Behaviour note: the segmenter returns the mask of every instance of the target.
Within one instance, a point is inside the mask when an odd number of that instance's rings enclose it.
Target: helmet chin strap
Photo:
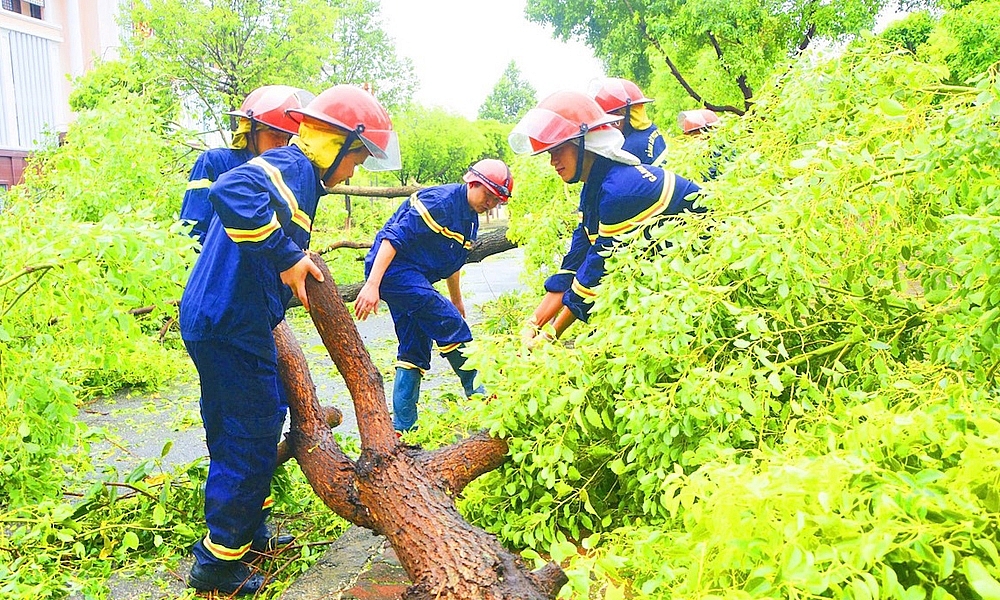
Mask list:
[[[626,102],[624,116],[624,122],[622,128],[623,134],[627,137],[633,130],[631,123],[630,114],[632,103],[631,99],[627,99]]]
[[[585,151],[585,139],[589,126],[585,123],[580,125],[581,134],[578,153],[574,175],[567,183],[573,184],[579,182],[582,175]]]
[[[320,183],[326,189],[326,181],[329,176],[333,174],[349,150],[354,141],[360,139],[360,135],[364,130],[363,124],[359,124],[357,128],[349,133],[333,162],[320,177]]]

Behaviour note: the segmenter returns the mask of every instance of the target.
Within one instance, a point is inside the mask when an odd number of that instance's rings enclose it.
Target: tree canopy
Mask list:
[[[378,15],[379,5],[370,0],[150,0],[144,3],[135,3],[130,19],[136,24],[135,50],[142,53],[177,82],[180,93],[211,122],[223,111],[237,108],[249,92],[262,85],[279,83],[317,91],[335,83],[368,83],[387,105],[405,100],[414,87],[412,65],[396,56],[392,41],[382,29]]]
[[[537,102],[536,91],[530,83],[523,79],[515,61],[511,61],[498,81],[479,109],[478,118],[483,120],[490,119],[505,123],[514,123]]]
[[[837,0],[821,3],[809,0],[774,3],[761,0],[690,1],[685,0],[528,0],[526,11],[530,20],[551,25],[560,38],[581,37],[606,64],[610,73],[632,79],[641,85],[659,84],[673,86],[665,95],[678,102],[681,90],[692,102],[714,109],[741,114],[751,106],[756,90],[779,64],[817,39],[836,41],[872,26],[879,11],[896,0]],[[664,67],[671,74],[656,81],[653,74]]]

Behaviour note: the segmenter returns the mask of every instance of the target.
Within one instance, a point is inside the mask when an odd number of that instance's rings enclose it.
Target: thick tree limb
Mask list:
[[[494,537],[462,520],[449,493],[502,461],[507,443],[480,435],[436,453],[423,453],[417,448],[400,446],[389,417],[381,376],[373,364],[324,261],[317,255],[310,256],[324,274],[324,283],[309,278],[306,285],[314,324],[353,397],[363,451],[355,464],[345,457],[331,437],[329,428],[322,422],[318,401],[302,352],[285,323],[274,330],[279,354],[279,370],[287,392],[292,423],[288,439],[296,458],[314,490],[329,507],[346,518],[386,536],[413,584],[402,597],[409,600],[541,600],[554,598],[567,579],[558,565],[553,564],[532,574],[518,557],[505,550]]]
[[[505,461],[508,448],[507,441],[490,437],[486,432],[480,432],[453,445],[431,452],[422,452],[417,458],[430,479],[437,481],[448,490],[451,495],[456,496],[472,481],[481,475],[497,468]]]
[[[278,354],[279,373],[289,397],[291,428],[286,438],[301,468],[314,490],[334,512],[353,523],[371,529],[374,524],[364,506],[357,498],[357,482],[354,471],[354,463],[341,450],[322,416],[315,390],[302,350],[286,322],[282,321],[273,331]]]

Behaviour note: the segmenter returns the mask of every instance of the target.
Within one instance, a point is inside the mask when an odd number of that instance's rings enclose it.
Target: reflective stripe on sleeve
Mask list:
[[[665,210],[669,206],[675,186],[676,178],[673,173],[665,172],[665,181],[658,200],[652,205],[632,218],[623,222],[611,224],[600,223],[599,228],[599,235],[606,237],[611,237],[632,231],[646,224]]]
[[[307,232],[311,232],[311,219],[304,211],[300,210],[296,197],[292,191],[283,180],[280,170],[269,163],[258,155],[248,162],[261,168],[269,178],[288,207],[292,216],[291,220],[297,224]]]
[[[276,214],[273,214],[270,223],[259,228],[251,230],[245,230],[233,228],[224,228],[227,234],[235,243],[250,242],[261,242],[274,232],[281,228]]]
[[[437,223],[424,204],[418,198],[414,193],[410,198],[411,204],[431,231],[462,244],[465,249],[471,249],[472,245],[472,241],[467,241],[463,235],[455,232]]]

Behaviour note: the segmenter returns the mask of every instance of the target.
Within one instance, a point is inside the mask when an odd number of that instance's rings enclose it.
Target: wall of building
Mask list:
[[[118,17],[121,5],[128,4],[127,0],[44,0],[40,19],[31,16],[27,0],[21,0],[20,13],[0,8],[0,178],[4,172],[5,157],[13,164],[22,162],[25,153],[53,142],[55,135],[66,130],[73,117],[68,101],[74,79],[96,64],[98,59],[117,59],[120,43]],[[20,170],[10,166],[10,172],[20,174]]]

